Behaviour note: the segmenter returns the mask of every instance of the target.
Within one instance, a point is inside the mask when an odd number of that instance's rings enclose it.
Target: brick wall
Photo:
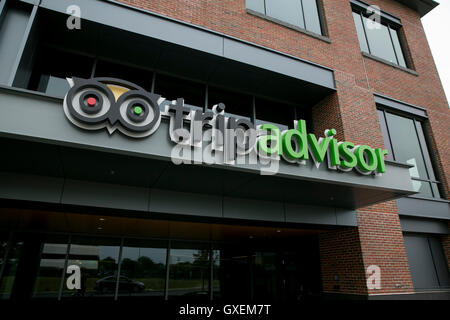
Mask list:
[[[338,129],[338,138],[376,147],[384,147],[373,97],[373,93],[379,93],[426,109],[429,117],[426,128],[430,136],[432,151],[435,155],[446,198],[449,199],[450,160],[450,111],[419,16],[415,11],[393,0],[373,0],[369,2],[400,18],[403,25],[402,31],[406,38],[408,52],[417,75],[405,71],[362,56],[348,0],[322,0],[327,32],[330,43],[246,13],[245,0],[119,0],[119,1],[207,28],[333,68],[335,72],[337,92],[313,107],[313,129],[318,135],[328,128]],[[359,228],[353,230],[335,231],[322,235],[320,243],[324,290],[333,290],[334,283],[333,276],[337,271],[340,276],[340,292],[361,294],[412,291],[412,285],[395,202],[387,202],[357,210]],[[382,289],[378,292],[367,292],[364,280],[364,269],[371,264],[380,265],[382,273]],[[443,241],[448,256],[448,237]],[[345,275],[345,270],[352,271]]]

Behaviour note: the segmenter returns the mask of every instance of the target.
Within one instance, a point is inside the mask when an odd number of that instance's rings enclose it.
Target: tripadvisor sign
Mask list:
[[[334,138],[337,133],[335,129],[326,130],[323,137],[318,138],[313,134],[307,132],[305,120],[294,121],[294,129],[281,131],[279,127],[273,124],[264,124],[256,126],[247,118],[241,118],[225,114],[225,105],[221,103],[206,111],[192,108],[184,104],[184,99],[179,99],[169,102],[157,94],[150,93],[130,82],[111,78],[98,78],[90,79],[68,78],[71,87],[64,100],[64,112],[68,119],[80,128],[91,130],[107,129],[111,135],[116,129],[128,136],[135,138],[144,138],[150,136],[159,128],[162,115],[169,118],[169,136],[174,145],[170,156],[174,163],[239,164],[258,164],[262,174],[272,174],[278,172],[280,158],[292,164],[305,165],[310,159],[318,169],[324,161],[331,170],[350,171],[354,169],[364,175],[385,173],[386,169],[384,159],[388,152],[384,149],[374,149],[366,145],[355,145],[350,142],[341,142]]]

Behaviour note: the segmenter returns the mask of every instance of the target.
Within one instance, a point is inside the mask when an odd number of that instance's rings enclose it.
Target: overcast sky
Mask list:
[[[450,0],[437,0],[441,4],[429,13],[421,20],[424,27],[432,52],[443,85],[446,92],[447,100],[450,98],[450,40],[449,42],[450,34]]]

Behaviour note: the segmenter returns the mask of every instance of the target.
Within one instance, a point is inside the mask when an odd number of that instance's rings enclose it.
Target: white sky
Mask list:
[[[424,17],[423,16],[422,21],[433,56],[448,100],[450,99],[450,43],[449,39],[450,29],[450,0],[437,0],[441,4]]]

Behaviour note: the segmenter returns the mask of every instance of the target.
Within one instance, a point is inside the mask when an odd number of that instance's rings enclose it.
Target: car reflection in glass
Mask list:
[[[124,276],[120,276],[119,281],[119,292],[133,292],[137,293],[145,291],[145,284],[139,281],[136,281]],[[97,280],[95,286],[95,290],[102,293],[110,292],[114,292],[116,287],[116,276],[109,276],[104,278]]]

